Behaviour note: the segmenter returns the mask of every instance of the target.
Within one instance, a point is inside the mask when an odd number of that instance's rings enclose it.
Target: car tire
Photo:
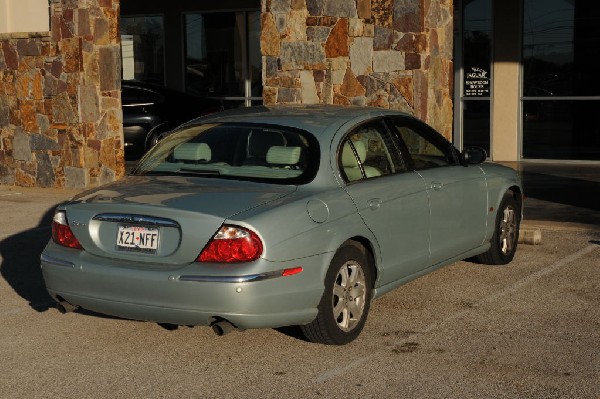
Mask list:
[[[475,257],[479,263],[494,265],[504,265],[511,262],[516,251],[518,242],[521,213],[521,205],[514,197],[511,193],[507,193],[501,202],[497,212],[494,233],[490,242],[491,244],[489,250]]]
[[[354,241],[349,241],[337,251],[331,262],[330,267],[325,278],[325,290],[318,307],[318,315],[310,324],[299,326],[306,338],[313,342],[334,345],[342,345],[348,343],[357,338],[363,328],[366,321],[370,306],[372,291],[372,270],[369,263],[370,257],[364,247]]]

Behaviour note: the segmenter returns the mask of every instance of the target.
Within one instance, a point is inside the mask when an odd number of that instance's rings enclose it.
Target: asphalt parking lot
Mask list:
[[[63,315],[56,311],[46,293],[39,268],[39,255],[50,234],[49,223],[54,205],[74,194],[58,190],[0,190],[0,398],[167,397],[369,398],[392,397],[419,398],[600,398],[600,234],[580,229],[544,230],[541,245],[521,245],[512,264],[496,268],[461,261],[410,283],[373,302],[366,328],[357,341],[342,347],[330,347],[304,342],[293,329],[236,331],[219,338],[207,327],[167,329],[153,323],[122,320],[82,311]]]

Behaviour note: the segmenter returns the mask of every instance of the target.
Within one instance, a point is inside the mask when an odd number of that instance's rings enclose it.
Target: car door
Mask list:
[[[384,285],[415,273],[427,267],[429,255],[429,214],[428,195],[422,178],[414,172],[408,170],[403,161],[396,140],[382,119],[376,119],[356,127],[342,139],[338,153],[338,167],[346,183],[345,189],[354,202],[361,217],[374,234],[381,251],[383,273],[380,273],[378,286]]]
[[[431,216],[430,264],[436,264],[480,246],[484,242],[488,207],[487,190],[485,176],[480,167],[476,165],[463,166],[458,159],[458,153],[450,143],[431,128],[416,119],[407,117],[396,117],[391,119],[393,124],[408,152],[410,159],[407,163],[421,176],[428,192]]]

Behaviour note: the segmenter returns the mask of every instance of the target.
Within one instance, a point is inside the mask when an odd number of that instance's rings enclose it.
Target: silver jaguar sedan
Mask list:
[[[181,325],[207,325],[220,335],[230,330],[298,326],[309,341],[329,344],[345,344],[356,338],[363,329],[372,299],[437,268],[465,258],[488,264],[509,264],[516,251],[522,208],[522,188],[517,174],[510,168],[485,162],[485,151],[475,148],[460,152],[430,127],[407,114],[383,109],[316,105],[256,107],[213,114],[184,125],[153,148],[125,179],[81,194],[55,210],[51,239],[40,258],[46,286],[61,312],[81,308],[125,318]]]

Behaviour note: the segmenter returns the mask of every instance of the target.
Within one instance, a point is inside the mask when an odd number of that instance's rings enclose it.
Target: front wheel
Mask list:
[[[488,251],[475,257],[480,263],[496,265],[502,265],[507,264],[512,261],[517,247],[519,232],[521,209],[521,204],[515,199],[511,193],[507,193],[504,197],[499,207],[496,219],[495,230],[491,240],[491,245]]]
[[[365,248],[354,242],[348,242],[335,254],[325,279],[325,291],[318,307],[318,315],[311,323],[300,327],[302,331],[309,341],[327,344],[342,345],[352,341],[359,335],[363,328],[369,311],[372,291],[372,270],[369,265],[369,257],[366,252]]]

